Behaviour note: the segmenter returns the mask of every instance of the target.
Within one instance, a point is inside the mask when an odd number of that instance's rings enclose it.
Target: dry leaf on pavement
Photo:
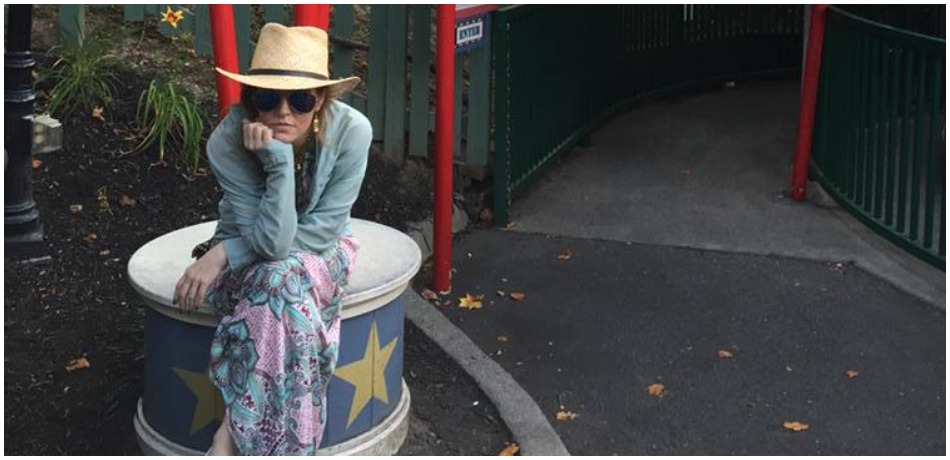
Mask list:
[[[784,428],[788,430],[797,432],[804,431],[809,429],[809,425],[801,423],[796,421],[797,422],[785,422],[783,425]]]
[[[653,384],[647,387],[647,389],[650,395],[657,396],[662,396],[663,392],[664,392],[665,386],[661,384],[657,383],[658,384]]]
[[[91,233],[85,237],[84,238],[85,241],[89,244],[93,244],[98,238],[97,234],[95,233]]]
[[[430,301],[438,301],[438,295],[433,291],[428,289],[424,289],[422,292],[422,296],[425,300]]]
[[[515,443],[511,443],[506,445],[506,447],[497,455],[502,456],[515,456],[520,450],[519,446]]]
[[[505,291],[499,290],[497,290],[496,293],[498,296],[503,297],[506,295]]]
[[[83,207],[81,204],[71,204],[69,208],[71,212],[76,213],[78,213],[82,211]]]
[[[525,294],[521,292],[512,292],[509,296],[511,297],[510,298],[516,301],[521,301],[525,299]]]
[[[847,370],[845,373],[846,377],[850,379],[852,379],[858,376],[859,374],[859,372],[854,370]]]
[[[32,162],[32,168],[35,169],[39,169],[41,166],[43,162],[42,161],[37,159],[33,159]]]
[[[102,122],[105,122],[105,119],[103,115],[103,107],[97,106],[95,106],[92,111],[92,117]]]
[[[71,372],[82,369],[89,368],[91,364],[85,356],[84,356],[77,359],[71,360],[65,368],[67,372]]]
[[[557,260],[564,261],[570,260],[572,256],[572,252],[570,249],[566,249],[560,253],[557,257]]]
[[[120,204],[124,206],[130,207],[134,207],[136,204],[136,200],[124,194],[120,200]]]
[[[465,297],[459,298],[459,308],[471,310],[480,309],[482,308],[482,301],[481,303],[482,296],[475,297],[470,294],[466,294]]]
[[[562,405],[559,410],[556,414],[556,420],[561,421],[572,421],[579,417],[579,415],[573,412],[566,410]]]
[[[511,222],[504,227],[506,228],[504,229],[509,230],[513,228],[519,224],[515,221],[513,221]]]
[[[506,336],[498,336],[496,337],[497,341],[502,342],[506,342],[508,341],[508,337]]]
[[[730,359],[734,357],[733,353],[727,350],[719,350],[718,353],[718,357],[721,359]]]

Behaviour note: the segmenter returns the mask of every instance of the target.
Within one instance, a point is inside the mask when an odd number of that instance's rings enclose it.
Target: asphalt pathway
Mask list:
[[[798,84],[778,82],[703,93],[648,104],[610,121],[591,136],[591,146],[574,152],[513,204],[511,230],[475,230],[460,236],[453,245],[453,305],[436,307],[526,390],[572,454],[681,455],[733,454],[762,455],[945,454],[945,382],[946,342],[944,273],[915,261],[826,202],[792,203],[786,196],[796,128]],[[479,310],[459,310],[457,298],[467,294],[484,296]],[[578,415],[572,421],[555,420],[561,410]],[[787,421],[809,426],[805,431],[790,431]],[[524,293],[524,300],[512,300],[511,292]]]
[[[547,416],[573,455],[735,455],[884,455],[943,454],[945,447],[945,313],[856,268],[782,257],[760,256],[499,231],[475,231],[457,241],[453,294],[484,295],[482,310],[444,309],[444,314],[521,384]],[[572,422],[554,420],[561,407],[579,415]],[[783,428],[786,421],[810,425],[808,430],[795,432]],[[651,395],[647,388],[655,383],[665,386],[660,396]],[[526,294],[521,302],[510,298],[512,291]],[[570,260],[557,260],[566,249],[572,251]],[[731,352],[732,358],[719,357],[719,350]]]

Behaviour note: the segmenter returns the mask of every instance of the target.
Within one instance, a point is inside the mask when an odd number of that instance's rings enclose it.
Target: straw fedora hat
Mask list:
[[[262,88],[280,90],[298,90],[327,87],[332,96],[338,96],[352,90],[361,80],[356,76],[340,79],[330,79],[328,71],[328,36],[324,30],[314,27],[305,26],[287,27],[277,23],[267,23],[261,30],[249,70],[246,75],[236,74],[216,67],[216,71],[227,77],[246,85]]]

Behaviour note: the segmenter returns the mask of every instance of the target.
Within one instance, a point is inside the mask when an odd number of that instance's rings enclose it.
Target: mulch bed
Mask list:
[[[120,80],[119,98],[103,123],[83,113],[64,119],[64,149],[34,157],[43,163],[34,171],[34,196],[44,228],[49,261],[27,264],[5,259],[5,415],[5,454],[24,455],[133,455],[139,453],[132,422],[137,400],[143,393],[144,351],[144,306],[126,278],[127,263],[132,254],[145,243],[175,229],[216,218],[216,206],[221,193],[212,177],[189,175],[169,157],[166,165],[158,165],[155,151],[127,154],[137,143],[131,137],[135,99],[148,84],[148,78],[126,72]],[[412,397],[410,434],[401,452],[407,454],[497,454],[511,437],[496,411],[471,379],[447,355],[410,324],[406,324],[405,375]],[[407,222],[425,219],[431,207],[429,174],[428,164],[410,163],[401,167],[386,163],[374,152],[354,215],[404,230]],[[67,372],[68,362],[86,356],[92,367]],[[213,114],[215,107],[202,107]]]

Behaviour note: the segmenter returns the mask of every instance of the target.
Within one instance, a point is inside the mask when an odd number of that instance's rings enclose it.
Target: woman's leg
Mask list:
[[[219,428],[214,435],[212,445],[208,455],[217,456],[233,456],[240,455],[231,437],[229,427],[229,416],[226,414]]]

